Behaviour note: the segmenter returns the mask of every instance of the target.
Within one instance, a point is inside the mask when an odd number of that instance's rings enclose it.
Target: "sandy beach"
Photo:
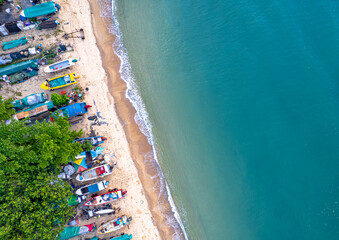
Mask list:
[[[103,237],[117,236],[122,233],[133,234],[133,239],[182,239],[182,236],[174,235],[178,230],[179,224],[173,222],[174,217],[168,200],[166,191],[160,191],[160,185],[164,186],[165,182],[159,174],[157,164],[154,159],[152,148],[134,120],[135,110],[125,95],[126,91],[126,83],[120,78],[119,71],[120,61],[113,51],[112,45],[115,38],[107,29],[103,20],[100,16],[100,10],[96,0],[75,0],[69,1],[55,1],[63,7],[58,14],[62,32],[72,32],[83,27],[85,34],[85,40],[78,38],[63,39],[61,34],[35,30],[10,36],[5,40],[12,40],[28,34],[35,36],[35,40],[30,41],[29,45],[35,45],[41,42],[44,47],[49,46],[58,41],[64,44],[71,44],[75,50],[62,54],[61,58],[66,59],[70,57],[78,59],[78,63],[72,68],[53,74],[44,73],[40,70],[39,75],[19,84],[11,85],[5,85],[1,95],[18,99],[34,93],[42,92],[40,85],[47,78],[73,72],[80,76],[79,84],[83,89],[88,88],[85,94],[85,102],[93,107],[81,122],[73,126],[76,130],[82,128],[87,137],[91,131],[109,138],[103,145],[105,148],[104,153],[111,156],[111,162],[118,162],[112,174],[104,179],[110,180],[109,189],[122,188],[128,191],[127,197],[116,202],[115,207],[120,207],[121,211],[117,214],[131,216],[133,220],[130,226],[112,234],[108,234]],[[94,221],[100,224],[115,217],[104,217]],[[80,225],[92,223],[94,219],[86,221],[81,221]],[[85,236],[87,238],[95,236],[95,233],[90,233]],[[96,121],[87,120],[89,116],[94,116]],[[27,45],[19,48],[25,49]]]

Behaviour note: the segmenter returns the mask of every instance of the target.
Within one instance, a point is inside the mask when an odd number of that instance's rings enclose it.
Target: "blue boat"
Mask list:
[[[75,116],[79,116],[84,114],[88,112],[87,107],[85,102],[81,102],[83,103],[77,103],[63,107],[59,109],[54,112],[53,113],[54,118],[61,117],[65,117],[70,118]]]
[[[103,150],[106,148],[104,147],[98,147],[94,150],[93,150],[86,152],[81,152],[80,155],[76,156],[76,159],[87,157],[86,158],[90,159],[90,161],[95,160],[99,155],[103,153]]]
[[[96,146],[103,143],[108,139],[102,136],[95,136],[93,137],[89,137],[76,139],[72,142],[78,142],[82,144],[83,143],[86,141],[90,141],[93,146]]]
[[[80,195],[86,195],[97,192],[103,190],[108,186],[109,182],[110,181],[101,181],[99,182],[85,186],[84,186],[80,188],[75,191],[75,194]]]

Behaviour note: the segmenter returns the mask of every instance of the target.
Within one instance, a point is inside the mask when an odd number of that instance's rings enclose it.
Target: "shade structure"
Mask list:
[[[87,169],[88,169],[86,162],[86,159],[85,158],[81,158],[79,159],[78,159],[74,161],[73,162],[75,169],[76,173],[82,172],[83,171]]]
[[[40,4],[27,8],[22,11],[21,16],[28,18],[31,18],[49,14],[53,13],[57,11],[57,9],[56,9],[53,1],[49,2],[48,2]]]
[[[31,68],[36,69],[38,68],[38,65],[35,64],[34,60],[30,60],[22,62],[12,64],[2,68],[0,68],[0,76],[6,75],[10,75],[16,73],[20,71],[26,71],[27,68]]]
[[[3,42],[3,49],[6,50],[17,47],[21,45],[25,45],[28,41],[25,36],[19,39],[13,40],[9,42]]]

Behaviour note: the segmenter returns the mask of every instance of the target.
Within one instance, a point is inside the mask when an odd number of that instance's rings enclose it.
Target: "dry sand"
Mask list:
[[[18,38],[25,34],[36,35],[50,35],[41,41],[37,38],[29,45],[35,45],[40,42],[46,47],[54,43],[58,40],[67,44],[72,43],[75,51],[61,55],[62,59],[75,58],[79,60],[73,68],[52,74],[45,74],[40,70],[39,75],[30,79],[25,82],[11,86],[7,85],[0,94],[6,97],[15,97],[17,92],[21,92],[23,97],[33,93],[44,92],[39,86],[45,79],[72,72],[80,76],[79,83],[82,88],[89,88],[85,95],[86,104],[92,105],[87,115],[80,123],[73,128],[83,129],[86,136],[91,130],[108,138],[104,145],[106,147],[104,153],[114,156],[112,160],[118,163],[111,176],[104,178],[110,181],[109,189],[118,188],[127,189],[128,193],[125,198],[117,201],[114,205],[121,208],[120,214],[134,217],[130,226],[114,233],[101,236],[106,238],[123,233],[133,234],[133,239],[149,240],[154,239],[173,239],[175,233],[180,227],[175,221],[167,197],[166,191],[159,192],[159,186],[165,183],[158,173],[158,166],[154,160],[152,148],[148,143],[147,138],[141,132],[134,120],[135,110],[125,96],[126,90],[126,84],[121,79],[119,73],[120,62],[118,57],[114,55],[112,47],[114,36],[109,33],[102,18],[100,17],[99,8],[95,0],[61,0],[55,1],[63,7],[58,15],[62,30],[68,33],[83,27],[85,34],[85,40],[77,38],[64,40],[61,32],[58,36],[52,32],[39,32],[32,30],[10,36],[5,40],[7,41]],[[115,217],[109,216],[94,221],[99,224]],[[90,116],[98,116],[96,124],[86,118]],[[82,236],[88,238],[95,236],[97,234],[92,233]],[[183,235],[180,231],[176,239],[184,239]],[[94,219],[87,221],[82,221],[81,224],[93,223]],[[71,87],[59,90],[64,90],[69,91]]]

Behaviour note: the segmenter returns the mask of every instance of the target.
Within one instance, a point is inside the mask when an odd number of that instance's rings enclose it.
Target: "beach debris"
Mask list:
[[[90,125],[91,127],[95,125],[100,125],[98,126],[103,125],[108,125],[106,126],[110,125],[106,122],[104,121],[99,121],[99,119],[97,115],[92,115],[87,118],[90,122],[91,120],[91,125]]]
[[[81,29],[73,31],[74,32],[69,33],[65,33],[62,37],[64,37],[66,40],[70,38],[78,38],[85,39],[84,32],[84,31],[81,27]]]

